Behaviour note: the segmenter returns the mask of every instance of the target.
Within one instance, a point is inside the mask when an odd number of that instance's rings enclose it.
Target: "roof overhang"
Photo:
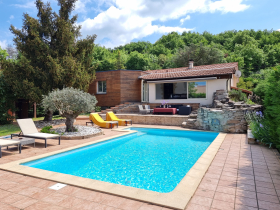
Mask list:
[[[180,82],[191,81],[206,80],[215,80],[218,78],[216,77],[203,77],[205,78],[200,78],[184,79],[171,79],[167,80],[169,79],[163,80],[147,80],[147,83],[173,83]]]

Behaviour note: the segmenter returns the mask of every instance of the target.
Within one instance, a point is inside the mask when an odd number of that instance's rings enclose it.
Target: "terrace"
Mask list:
[[[279,209],[280,187],[280,170],[279,153],[275,150],[259,145],[251,145],[247,143],[246,134],[227,134],[218,151],[195,192],[185,209],[249,209]],[[150,209],[173,209],[141,201],[127,198],[69,185],[57,191],[48,188],[57,182],[24,175],[3,170],[0,170],[0,194],[1,198],[0,205],[0,209],[98,209],[126,209],[130,210],[135,209],[139,210]],[[98,136],[89,139],[75,140],[62,140],[62,145],[57,145],[57,140],[50,140],[48,148],[44,148],[44,143],[36,142],[36,148],[30,147],[25,147],[21,154],[17,154],[14,148],[8,151],[3,150],[3,156],[0,160],[0,165],[18,160],[52,152],[91,142],[97,141],[105,137]],[[106,138],[120,135],[118,131],[107,129],[103,129]],[[75,123],[85,125],[86,120],[80,119]],[[179,128],[176,126],[155,126],[162,128]],[[156,127],[148,125],[140,125],[143,127]]]

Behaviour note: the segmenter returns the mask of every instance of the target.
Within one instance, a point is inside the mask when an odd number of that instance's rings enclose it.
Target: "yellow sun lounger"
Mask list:
[[[121,126],[127,126],[128,122],[130,122],[132,126],[132,120],[130,119],[120,119],[112,112],[107,112],[106,115],[106,121],[118,121],[118,124]]]
[[[118,128],[118,122],[116,121],[105,121],[98,115],[100,114],[95,113],[91,113],[89,118],[90,118],[91,121],[95,124],[101,127],[106,128],[114,128],[116,125]]]

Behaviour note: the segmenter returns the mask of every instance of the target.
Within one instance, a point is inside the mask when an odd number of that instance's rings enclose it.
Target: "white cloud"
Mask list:
[[[279,29],[277,30],[275,31],[279,31],[280,33],[280,29]]]
[[[183,26],[183,24],[186,20],[190,20],[190,15],[188,15],[184,18],[180,19],[181,26],[182,24]]]
[[[14,19],[14,16],[12,14],[10,17],[10,20]]]
[[[34,2],[36,1],[28,1],[23,4],[13,4],[13,6],[20,8],[31,9],[35,9],[36,7],[35,3]]]
[[[103,40],[109,40],[102,43],[107,47],[113,47],[131,42],[134,39],[140,39],[154,33],[160,33],[162,34],[174,31],[180,32],[194,30],[189,28],[164,26],[164,22],[168,20],[175,20],[181,18],[180,20],[181,26],[184,21],[191,19],[189,14],[196,13],[216,12],[227,13],[232,12],[234,13],[246,10],[250,6],[243,3],[244,0],[176,0],[171,1],[159,0],[98,0],[98,6],[105,4],[108,6],[106,11],[101,11],[94,19],[88,18],[78,24],[82,25],[81,31],[84,37],[91,34],[97,34],[97,43]],[[79,0],[76,5],[76,10],[85,11],[90,0]],[[156,25],[152,23],[155,21],[161,21],[162,23]]]
[[[8,44],[7,45],[7,40],[3,40],[5,41],[0,41],[0,45],[1,49],[6,49],[6,48]]]

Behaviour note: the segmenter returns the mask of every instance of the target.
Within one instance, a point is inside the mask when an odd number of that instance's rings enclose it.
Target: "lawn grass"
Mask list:
[[[9,124],[7,125],[0,125],[0,136],[4,136],[9,135],[13,133],[19,133],[20,131],[20,129],[18,125]],[[53,120],[61,119],[65,119],[64,118],[59,116],[60,115],[55,115],[57,116],[53,116]],[[37,118],[32,118],[34,122],[35,121],[39,121],[44,119],[44,117],[39,117]]]
[[[0,136],[4,136],[9,135],[13,133],[19,133],[20,131],[20,129],[18,125],[9,124],[7,125],[1,125],[0,128]]]

